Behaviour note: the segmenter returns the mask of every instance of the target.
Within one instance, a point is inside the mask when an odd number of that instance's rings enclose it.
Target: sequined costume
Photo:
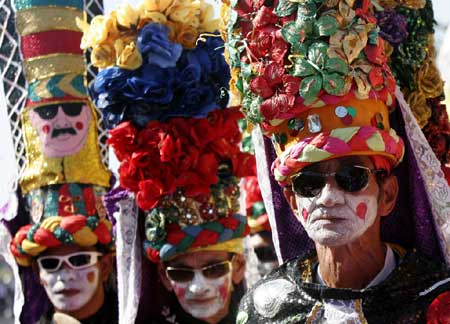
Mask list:
[[[404,323],[424,323],[429,306],[436,297],[445,291],[450,289],[450,271],[417,252],[409,252],[401,256],[396,253],[397,266],[383,282],[373,287],[361,290],[343,289],[330,288],[316,283],[315,276],[318,264],[315,254],[309,256],[305,258],[297,258],[287,262],[255,285],[252,289],[248,291],[242,300],[237,320],[238,324],[269,323],[338,323],[342,324],[387,323],[397,324]],[[336,322],[336,313],[348,313],[347,320]],[[338,312],[332,310],[338,308]]]

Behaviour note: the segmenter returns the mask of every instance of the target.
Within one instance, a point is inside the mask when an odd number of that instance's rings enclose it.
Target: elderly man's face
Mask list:
[[[89,125],[92,118],[91,109],[84,103],[67,103],[48,105],[32,109],[29,113],[29,118],[32,125],[38,132],[43,154],[47,157],[58,158],[72,155],[78,153],[83,147],[85,143],[89,129]]]
[[[243,274],[242,255],[237,255],[231,258],[230,253],[223,251],[200,251],[181,255],[170,261],[165,265],[161,265],[160,274],[167,288],[174,291],[181,306],[185,311],[194,317],[209,323],[217,323],[228,314],[231,298],[233,285],[241,281]]]
[[[353,192],[345,190],[352,187],[359,189],[361,183],[361,176],[365,167],[373,171],[374,167],[369,157],[351,157],[326,161],[312,165],[302,170],[302,172],[314,174],[329,174],[325,178],[324,187],[316,184],[321,181],[314,181],[314,177],[310,183],[304,179],[293,183],[297,208],[296,214],[310,238],[321,245],[332,246],[344,245],[353,241],[364,233],[369,227],[373,225],[378,215],[378,206],[379,186],[373,173],[367,172],[367,182],[362,188]],[[348,172],[348,167],[363,167],[363,168]],[[344,174],[358,176],[354,178],[342,178]],[[339,172],[347,167],[346,172]],[[338,179],[334,174],[338,171]],[[341,184],[347,180],[347,184]]]

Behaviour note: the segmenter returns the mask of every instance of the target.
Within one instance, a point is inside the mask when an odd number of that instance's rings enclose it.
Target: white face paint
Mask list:
[[[296,201],[298,209],[297,217],[305,229],[309,237],[314,241],[322,245],[329,246],[338,246],[347,244],[353,241],[363,234],[376,221],[378,206],[378,186],[374,176],[370,176],[368,187],[362,191],[355,193],[346,192],[338,187],[333,178],[329,179],[327,184],[317,196],[311,198],[307,198],[296,195]]]
[[[51,302],[56,309],[63,312],[68,312],[78,310],[85,306],[92,298],[98,288],[100,275],[98,266],[95,265],[88,268],[77,270],[70,269],[66,266],[62,266],[58,271],[52,272],[48,272],[43,269],[40,269],[40,278],[42,283]]]
[[[200,271],[196,271],[193,280],[189,282],[177,282],[171,281],[172,286],[180,304],[185,311],[189,313],[194,317],[200,319],[204,319],[212,317],[216,315],[223,310],[224,307],[228,307],[227,299],[229,299],[232,289],[231,272],[222,277],[215,279],[206,279]]]

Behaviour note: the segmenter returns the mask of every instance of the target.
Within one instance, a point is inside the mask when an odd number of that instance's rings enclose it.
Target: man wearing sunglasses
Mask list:
[[[257,149],[259,176],[267,184],[262,188],[271,219],[274,241],[279,257],[286,262],[248,290],[241,302],[237,324],[282,323],[368,324],[450,323],[447,314],[450,285],[450,272],[445,264],[450,258],[448,224],[450,190],[438,167],[439,163],[423,137],[409,106],[396,86],[396,81],[393,76],[385,50],[388,46],[384,26],[377,26],[389,13],[394,15],[392,26],[401,20],[391,6],[384,13],[385,2],[335,0],[331,1],[268,1],[250,4],[243,0],[238,0],[229,6],[229,23],[226,30],[231,62],[239,68],[234,78],[243,98],[243,108],[249,120],[260,123],[260,131],[273,141],[260,140]],[[424,3],[418,12],[432,15],[430,7]],[[397,132],[410,137],[399,138]],[[257,17],[251,22],[247,17]]]
[[[187,314],[179,313],[179,323],[233,323],[236,317],[234,311],[243,292],[242,282],[245,270],[245,262],[243,254],[236,254],[223,251],[201,251],[184,254],[176,257],[172,260],[159,264],[160,277],[166,289],[174,292],[181,307]]]
[[[81,150],[85,144],[90,125],[92,118],[92,114],[88,105],[84,102],[62,102],[60,103],[48,104],[30,109],[29,113],[29,117],[31,124],[38,134],[43,154],[47,157],[56,158],[60,158],[75,154]]]
[[[82,323],[95,323],[95,321],[106,320],[112,324],[115,320],[115,307],[111,307],[108,311],[104,305],[114,305],[115,301],[111,300],[111,294],[105,294],[104,284],[108,279],[112,265],[113,259],[110,254],[103,254],[92,248],[83,249],[75,245],[64,245],[46,250],[42,255],[38,257],[34,266],[36,270],[39,274],[40,282],[44,288],[48,297],[54,308],[53,321],[57,323],[64,323],[71,317],[78,320]],[[46,319],[42,318],[41,323],[46,323]]]

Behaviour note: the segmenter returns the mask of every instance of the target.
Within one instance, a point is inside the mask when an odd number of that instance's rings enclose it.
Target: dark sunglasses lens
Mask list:
[[[258,247],[254,249],[255,253],[256,254],[259,261],[264,262],[272,262],[277,260],[277,258],[276,254],[274,250],[271,246],[264,246],[262,247]]]
[[[91,262],[91,255],[87,254],[78,254],[80,255],[75,255],[68,258],[70,259],[68,259],[70,263],[73,267],[79,267],[87,265]]]
[[[57,105],[48,105],[50,106],[46,106],[35,108],[34,110],[39,116],[41,119],[45,120],[49,120],[53,119],[57,115],[58,107]]]
[[[203,274],[206,278],[211,279],[216,279],[225,276],[230,270],[230,263],[226,262],[227,263],[216,264],[209,267],[203,270]]]
[[[314,197],[318,195],[324,186],[326,179],[320,174],[312,172],[304,171],[306,172],[302,172],[293,179],[293,191],[303,197]]]
[[[348,167],[345,167],[341,169],[336,173],[335,178],[338,185],[343,189],[348,192],[356,192],[361,190],[367,186],[369,178],[369,171],[363,168],[352,166]]]
[[[67,116],[74,117],[79,116],[81,112],[83,105],[82,103],[67,103],[62,106],[64,112]]]
[[[40,264],[43,269],[50,271],[57,269],[59,265],[60,260],[56,258],[48,258],[40,260]]]
[[[190,270],[180,269],[167,269],[167,274],[170,280],[177,282],[186,282],[191,281],[194,277],[194,272]]]

